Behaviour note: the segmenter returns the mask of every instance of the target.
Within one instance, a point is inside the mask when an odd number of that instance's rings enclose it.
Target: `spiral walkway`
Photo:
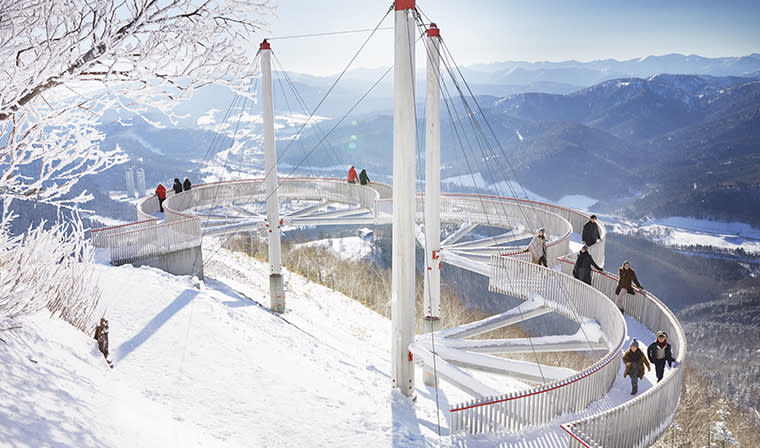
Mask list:
[[[642,332],[668,331],[678,365],[687,353],[684,332],[674,315],[654,294],[640,292],[626,299],[624,317],[611,300],[618,279],[606,272],[593,272],[591,287],[571,277],[577,238],[589,216],[582,212],[538,202],[503,197],[449,194],[441,196],[441,221],[447,224],[447,234],[442,236],[441,261],[487,276],[490,290],[525,300],[518,306],[480,321],[419,336],[409,348],[419,366],[472,396],[472,400],[449,406],[449,426],[453,438],[468,433],[501,432],[506,446],[577,447],[648,447],[669,426],[678,405],[683,369],[669,369],[664,379],[633,398],[612,396],[610,390],[619,377],[621,361],[631,326]],[[266,199],[262,178],[200,185],[166,199],[164,221],[158,220],[158,202],[154,195],[139,201],[138,222],[92,231],[93,245],[110,249],[112,264],[151,264],[177,274],[202,274],[201,236],[269,228],[263,203]],[[391,223],[391,187],[374,183],[369,186],[349,184],[339,179],[309,178],[279,179],[282,225],[299,226],[326,225],[374,225]],[[576,323],[578,330],[573,334],[551,334],[519,339],[468,339],[474,336],[549,313],[557,313]],[[581,352],[592,358],[582,370],[494,355]],[[546,228],[550,269],[531,264],[523,250],[538,227]],[[605,231],[600,222],[603,239],[589,249],[600,266],[604,264]],[[508,391],[492,378],[494,374],[509,378],[510,382],[524,385],[515,391]]]

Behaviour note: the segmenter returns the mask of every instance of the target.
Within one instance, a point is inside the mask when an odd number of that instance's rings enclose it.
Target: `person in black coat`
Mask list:
[[[178,178],[175,178],[174,180],[173,189],[176,195],[182,192],[183,190],[183,186],[181,182],[180,182]]]
[[[602,272],[604,270],[596,264],[588,250],[587,246],[584,245],[578,255],[573,271],[573,276],[577,279],[591,285],[591,266]]]
[[[665,363],[668,363],[669,368],[672,368],[675,360],[672,355],[671,345],[667,341],[667,333],[659,330],[656,335],[656,340],[648,346],[647,353],[648,360],[655,365],[655,367],[657,382],[663,379],[664,373]]]
[[[590,246],[594,245],[597,241],[601,239],[600,231],[596,222],[597,218],[596,215],[591,215],[590,220],[583,226],[582,235],[582,239],[585,244],[590,247]]]
[[[183,190],[185,191],[189,191],[191,188],[191,181],[186,177],[183,183]]]
[[[370,180],[365,169],[362,169],[359,175],[360,184],[362,185],[366,185],[371,182],[370,181]]]

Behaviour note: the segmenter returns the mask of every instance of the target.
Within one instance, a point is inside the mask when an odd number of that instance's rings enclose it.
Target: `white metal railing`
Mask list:
[[[128,263],[181,250],[201,246],[201,231],[199,218],[190,218],[184,220],[146,226],[107,236],[107,245],[110,250],[112,264],[117,265]]]
[[[635,295],[627,295],[623,304],[626,313],[643,324],[652,332],[663,331],[668,333],[674,356],[678,364],[676,368],[668,370],[662,380],[637,397],[621,405],[592,416],[562,425],[563,429],[571,436],[569,447],[622,447],[641,448],[649,446],[657,440],[671,423],[679,403],[683,372],[680,366],[686,355],[686,339],[684,330],[675,316],[659,299],[648,291],[643,295],[638,290]],[[617,276],[604,272],[593,271],[591,284],[612,298],[617,284]],[[573,263],[568,258],[562,262],[564,272],[572,272]]]
[[[91,230],[91,237],[92,243],[95,248],[108,248],[108,237],[112,235],[145,228],[156,225],[158,219],[152,216],[149,219],[98,229]]]
[[[219,182],[194,186],[191,190],[167,198],[164,204],[167,221],[187,218],[182,212],[194,207],[200,207],[228,205],[238,203],[259,202],[266,200],[266,192],[263,178],[255,179]],[[350,183],[342,179],[322,178],[279,178],[278,195],[280,199],[325,200],[358,205],[375,213],[375,204],[379,196],[378,190],[369,187]]]
[[[597,290],[571,277],[535,264],[508,257],[493,256],[489,289],[527,299],[537,293],[544,297],[546,305],[578,322],[592,319],[598,322],[610,348],[606,355],[591,366],[568,378],[534,388],[530,390],[473,400],[450,407],[450,425],[452,434],[462,432],[479,433],[489,431],[517,431],[527,426],[548,424],[553,418],[566,413],[582,411],[591,403],[606,395],[616,377],[626,334],[625,322],[613,303]]]

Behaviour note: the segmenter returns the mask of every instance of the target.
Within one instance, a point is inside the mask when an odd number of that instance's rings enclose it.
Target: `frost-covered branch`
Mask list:
[[[100,172],[127,159],[122,153],[99,147],[104,137],[97,127],[104,111],[143,113],[157,110],[173,120],[172,110],[179,100],[189,98],[198,87],[211,83],[223,84],[244,92],[251,81],[251,60],[255,53],[249,46],[247,37],[264,24],[260,19],[270,12],[269,0],[170,0],[166,1],[52,0],[5,0],[0,3],[0,92],[0,192],[17,197],[32,196],[41,202],[61,203],[79,177]]]
[[[0,260],[0,316],[14,317],[36,312],[46,308],[54,315],[59,317],[88,334],[93,330],[96,319],[96,311],[101,292],[95,277],[95,266],[92,260],[92,250],[85,238],[84,229],[81,221],[76,216],[74,220],[46,230],[43,223],[19,236],[11,237],[6,228],[0,229],[0,246],[2,253]],[[7,206],[3,214],[3,227],[10,220]]]

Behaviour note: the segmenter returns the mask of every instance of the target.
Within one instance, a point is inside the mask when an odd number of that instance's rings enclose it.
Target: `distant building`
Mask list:
[[[138,168],[136,171],[136,179],[137,197],[140,197],[146,194],[147,190],[146,189],[145,174],[143,168]]]
[[[126,172],[126,181],[127,193],[128,197],[135,197],[135,189],[134,174],[134,170],[133,168],[129,168]]]

